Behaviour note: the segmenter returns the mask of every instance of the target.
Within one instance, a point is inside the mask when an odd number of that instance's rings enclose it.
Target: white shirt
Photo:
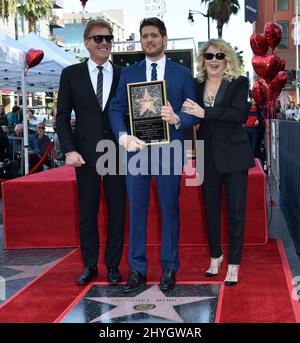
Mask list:
[[[294,118],[296,121],[300,121],[300,111],[299,108],[294,117]]]
[[[162,81],[160,80],[164,80],[165,71],[166,61],[166,56],[165,54],[162,58],[154,62],[152,61],[147,57],[145,58],[146,62],[146,74],[147,82],[151,81],[151,76],[153,67],[150,65],[153,63],[157,63],[156,70],[157,68],[157,80]],[[175,128],[178,129],[180,128],[180,120],[178,124],[175,124]],[[177,115],[178,119],[180,118]]]
[[[166,58],[165,54],[162,58],[157,61],[154,62],[152,61],[148,58],[147,57],[145,58],[146,62],[146,74],[147,82],[151,81],[151,77],[152,69],[153,69],[151,65],[153,63],[157,63],[157,68],[156,66],[157,72],[157,80],[162,81],[160,80],[164,80],[165,70],[166,62]]]
[[[286,119],[291,119],[295,118],[296,114],[297,116],[298,111],[295,107],[294,109],[290,109],[286,110]]]
[[[103,106],[102,110],[104,109],[108,99],[112,84],[113,76],[113,69],[112,64],[108,61],[107,61],[102,65],[103,69],[102,71],[103,73],[103,87],[102,106]],[[90,77],[93,87],[96,95],[97,92],[97,79],[99,70],[97,67],[98,65],[90,58],[89,58],[87,63]]]

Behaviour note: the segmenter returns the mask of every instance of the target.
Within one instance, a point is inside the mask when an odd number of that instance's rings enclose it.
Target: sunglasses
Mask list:
[[[221,52],[221,53],[214,54],[212,53],[204,53],[204,58],[207,60],[211,60],[215,57],[218,60],[222,60],[224,59],[226,55],[225,54]]]
[[[95,43],[102,43],[103,39],[104,41],[104,38],[107,43],[111,43],[114,37],[113,35],[95,35],[87,38],[89,39],[93,39]]]

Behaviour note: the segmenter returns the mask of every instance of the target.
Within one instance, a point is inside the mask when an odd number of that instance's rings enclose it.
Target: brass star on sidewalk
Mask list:
[[[145,291],[133,297],[90,297],[84,298],[94,301],[115,306],[112,310],[110,310],[89,322],[92,323],[135,314],[140,313],[145,313],[152,316],[156,316],[165,319],[177,322],[183,322],[182,319],[174,308],[174,306],[193,303],[210,299],[215,298],[214,296],[198,297],[169,297],[164,294],[156,284]]]

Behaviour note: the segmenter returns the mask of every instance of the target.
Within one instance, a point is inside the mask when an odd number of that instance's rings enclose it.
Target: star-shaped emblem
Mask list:
[[[52,266],[60,260],[57,260],[41,265],[22,265],[8,266],[4,266],[2,267],[13,269],[21,272],[9,277],[5,278],[5,281],[12,281],[22,279],[35,277],[41,274],[47,270]]]
[[[175,306],[197,302],[215,298],[214,296],[198,297],[169,297],[164,294],[156,284],[143,292],[133,297],[90,297],[84,298],[90,300],[115,306],[114,308],[97,317],[89,322],[92,323],[124,316],[127,316],[139,313],[145,313],[149,315],[158,317],[177,322],[183,322],[182,319],[174,308]]]
[[[154,105],[154,103],[160,98],[158,97],[152,97],[150,96],[147,88],[145,88],[144,97],[136,100],[136,102],[142,106],[140,112],[140,116],[144,116],[142,115],[147,111],[153,112],[155,115],[157,112],[157,111]]]

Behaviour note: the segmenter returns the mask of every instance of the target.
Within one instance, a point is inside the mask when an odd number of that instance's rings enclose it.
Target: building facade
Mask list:
[[[60,39],[64,42],[64,46],[65,50],[74,52],[76,56],[85,57],[89,55],[84,45],[83,38],[84,27],[86,22],[93,19],[103,19],[109,22],[113,29],[115,42],[121,42],[125,41],[128,34],[125,29],[124,24],[124,10],[104,10],[106,11],[91,13],[85,12],[83,17],[82,13],[63,13],[63,28],[54,28],[53,33],[55,37]]]

